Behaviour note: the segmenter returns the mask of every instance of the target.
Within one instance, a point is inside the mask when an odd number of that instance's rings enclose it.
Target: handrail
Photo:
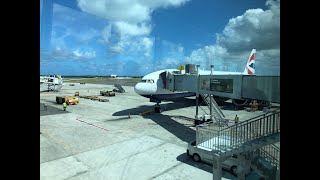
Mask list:
[[[217,103],[213,97],[212,96],[208,96],[212,99],[211,101],[214,105],[214,109],[223,117],[221,118],[225,118],[225,116],[219,107]]]
[[[272,144],[265,146],[259,149],[261,150],[259,154],[259,156],[260,156],[270,161],[270,163],[274,166],[278,166],[280,161],[278,158],[279,158],[280,150],[279,148]],[[268,150],[272,152],[268,152],[267,148],[268,149],[270,149]]]
[[[274,117],[276,115],[280,114],[280,112],[273,111],[273,114],[266,115],[266,114],[261,115],[254,118],[249,119],[247,122],[249,123],[249,120],[254,120],[252,121],[251,121],[249,125],[250,125],[250,129],[249,130],[252,135],[253,133],[253,136],[257,136],[262,137],[260,136],[259,135],[255,130],[257,130],[257,128],[255,129],[256,128],[251,128],[251,124],[253,124],[254,127],[255,123],[258,123],[259,120],[262,120],[262,118],[258,119],[255,119],[255,118],[263,116],[263,119],[267,118],[267,119],[272,116]],[[271,122],[269,123],[270,125],[271,127]],[[241,134],[242,136],[240,137],[243,137],[243,134]],[[259,132],[261,129],[258,129]],[[235,125],[236,127],[238,126],[236,125]],[[273,123],[275,123],[274,121]],[[261,126],[259,127],[261,128]],[[277,130],[276,128],[275,130]],[[268,121],[267,122],[268,124]],[[270,129],[271,131],[271,128]]]
[[[201,128],[202,134],[197,128],[197,145],[203,143],[201,146],[209,148],[213,148],[214,147],[220,150],[223,148],[236,148],[240,147],[243,143],[262,137],[276,133],[280,132],[280,111],[275,110],[271,113],[264,114],[240,123],[234,125],[221,130],[215,131],[208,128]]]
[[[212,110],[213,112],[214,110],[213,117],[217,118],[219,122],[223,120],[225,117],[225,116],[218,106],[216,102],[213,97],[207,94],[201,94],[199,95],[203,98],[203,102],[200,103],[200,105],[204,102],[205,102],[211,113],[211,111]],[[208,114],[205,110],[200,107],[202,106],[198,106],[207,114]],[[211,110],[210,111],[210,107],[212,108]],[[210,103],[210,101],[211,102],[211,106]],[[211,101],[210,100],[211,98]],[[214,107],[211,107],[212,106]]]
[[[264,116],[268,114],[273,114],[277,112],[280,112],[280,108],[278,109],[276,109],[267,113],[259,115],[259,116],[254,117],[247,120],[245,121],[249,121],[256,118]],[[243,122],[245,122],[244,120]]]
[[[242,124],[246,123],[254,119],[257,119],[258,118],[267,116],[272,115],[278,112],[280,113],[280,109],[275,109],[277,110],[274,110],[270,112],[257,116],[244,121],[238,123],[238,127],[241,123]],[[226,127],[226,128],[220,130],[222,131],[226,129],[233,127],[231,126],[236,126],[236,124],[234,124],[234,125]]]
[[[269,145],[273,147],[271,148],[273,148],[280,152],[280,148],[273,144],[271,144]]]

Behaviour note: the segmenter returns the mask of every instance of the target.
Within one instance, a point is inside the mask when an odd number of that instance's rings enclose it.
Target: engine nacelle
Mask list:
[[[254,100],[250,99],[240,99],[242,100],[236,99],[232,99],[232,103],[239,107],[241,107],[250,105],[250,102]],[[262,109],[264,107],[268,107],[272,104],[270,102],[261,100],[257,100],[258,105],[258,109]]]
[[[236,105],[237,106],[242,107],[240,106],[245,106],[249,104],[251,100],[249,99],[232,99],[232,103]]]

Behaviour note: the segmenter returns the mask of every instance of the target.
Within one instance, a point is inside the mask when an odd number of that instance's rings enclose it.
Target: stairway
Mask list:
[[[280,110],[272,112],[262,115],[256,117],[236,124],[220,130],[214,130],[205,127],[197,126],[196,141],[197,146],[205,149],[214,151],[222,159],[230,158],[229,157],[234,154],[238,154],[242,152],[251,151],[261,148],[264,146],[279,142],[280,134]]]
[[[274,145],[275,144],[270,144],[254,151],[249,152],[248,154],[251,161],[251,168],[253,169],[261,175],[266,179],[278,179],[280,178],[279,174],[280,170],[280,148]]]
[[[225,128],[220,130],[213,130],[208,126],[200,125],[196,127],[196,143],[197,147],[206,151],[213,155],[216,162],[222,162],[229,158],[234,154],[248,154],[247,159],[249,161],[241,161],[242,166],[248,162],[250,166],[266,179],[280,179],[280,162],[279,155],[280,149],[272,145],[273,144],[279,142],[280,138],[280,109],[261,115]],[[213,179],[221,179],[221,175],[217,167],[213,171],[214,174]],[[246,170],[241,168],[238,175],[239,179],[244,179]]]
[[[126,92],[125,91],[120,84],[114,84],[114,87],[116,87],[114,90],[114,91],[122,93]],[[117,88],[117,89],[116,90],[116,88]]]
[[[227,125],[227,120],[226,122],[225,117],[223,113],[220,109],[214,98],[210,95],[206,94],[200,94],[200,95],[210,110],[210,106],[211,107],[211,111],[210,112],[212,115],[212,120],[217,123],[218,123],[222,126],[223,125]]]

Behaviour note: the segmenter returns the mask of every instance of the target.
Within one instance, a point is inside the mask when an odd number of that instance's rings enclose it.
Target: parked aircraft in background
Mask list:
[[[45,84],[48,86],[48,91],[57,91],[61,89],[65,84],[63,81],[63,77],[62,79],[61,75],[50,75],[48,76],[40,76],[40,85]]]

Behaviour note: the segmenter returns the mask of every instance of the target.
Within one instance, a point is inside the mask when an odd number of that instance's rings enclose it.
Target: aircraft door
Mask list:
[[[163,86],[161,87],[166,88],[166,71],[161,73],[160,73],[159,77],[160,76],[159,78],[162,83]]]

